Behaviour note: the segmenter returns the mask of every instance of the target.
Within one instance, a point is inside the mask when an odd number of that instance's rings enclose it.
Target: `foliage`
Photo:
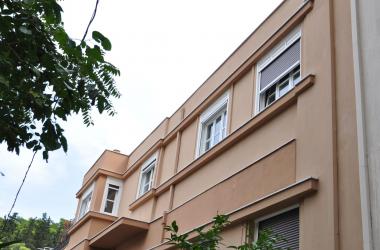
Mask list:
[[[56,0],[0,0],[0,143],[6,142],[8,150],[19,154],[20,147],[26,147],[34,151],[42,150],[44,159],[48,160],[48,152],[62,148],[67,152],[67,142],[60,124],[73,114],[82,113],[85,126],[93,124],[90,113],[94,109],[101,113],[105,112],[109,115],[115,115],[111,101],[112,97],[120,98],[120,94],[115,86],[114,77],[120,74],[119,70],[104,59],[105,51],[111,50],[111,42],[99,32],[93,31],[91,41],[78,41],[71,39],[64,29],[61,14],[62,10]]]
[[[228,216],[224,215],[218,215],[213,218],[213,224],[211,228],[205,232],[203,232],[204,226],[196,229],[197,237],[195,241],[191,241],[187,238],[189,238],[189,233],[179,235],[178,232],[179,229],[176,221],[172,221],[171,226],[166,226],[165,229],[166,231],[170,232],[169,244],[175,245],[178,249],[199,250],[208,250],[217,249],[217,247],[220,243],[222,239],[220,235],[222,230],[228,223]]]
[[[195,229],[196,236],[191,240],[189,239],[190,233],[178,234],[179,228],[176,222],[177,221],[173,221],[170,226],[166,226],[165,230],[170,233],[170,238],[167,238],[169,244],[174,245],[176,248],[184,250],[212,250],[219,249],[219,246],[223,245],[222,238],[220,234],[225,227],[229,224],[228,216],[224,215],[218,215],[213,218],[213,223],[210,229],[204,232],[205,226]],[[258,240],[254,242],[250,242],[239,246],[228,246],[228,248],[240,250],[283,250],[275,247],[276,243],[283,241],[282,237],[277,235],[273,235],[270,231],[264,231],[259,233]]]
[[[1,246],[1,242],[6,243],[11,243],[15,242],[19,244],[13,244],[3,248],[9,250],[20,250],[35,249],[45,247],[55,247],[61,240],[65,232],[65,224],[68,222],[62,218],[58,223],[53,222],[50,217],[49,218],[45,212],[41,218],[33,218],[25,219],[17,215],[15,212],[8,220],[5,227],[4,226],[5,219],[0,218],[0,248],[3,249]]]

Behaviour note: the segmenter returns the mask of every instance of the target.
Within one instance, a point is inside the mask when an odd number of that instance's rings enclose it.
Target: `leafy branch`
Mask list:
[[[190,233],[179,234],[179,228],[175,220],[168,226],[163,229],[170,233],[170,237],[165,239],[168,240],[167,244],[173,245],[177,248],[183,250],[213,250],[218,249],[221,245],[225,245],[222,242],[222,238],[220,235],[223,229],[231,223],[228,220],[228,216],[224,215],[218,215],[213,218],[213,222],[211,228],[205,231],[204,232],[205,226],[200,227],[191,232],[196,232],[196,237],[189,239]],[[228,246],[228,248],[240,250],[283,250],[285,249],[275,247],[280,241],[287,241],[278,235],[274,235],[271,231],[267,230],[262,230],[259,234],[257,241],[251,241],[238,246]]]
[[[114,78],[120,74],[119,70],[113,65],[105,60],[104,54],[112,48],[110,40],[98,31],[93,31],[91,43],[71,39],[64,29],[61,17],[62,9],[56,0],[2,0],[0,4],[0,143],[6,142],[8,150],[19,154],[21,147],[25,147],[33,151],[43,151],[43,159],[48,160],[49,152],[62,148],[66,153],[68,145],[61,123],[67,120],[71,114],[82,114],[84,123],[87,127],[93,124],[91,114],[93,110],[113,116],[115,112],[111,99],[120,97]],[[99,0],[97,0],[94,12],[84,34],[84,39],[95,16]]]

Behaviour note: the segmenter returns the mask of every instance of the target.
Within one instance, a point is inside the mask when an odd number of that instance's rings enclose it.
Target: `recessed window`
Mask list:
[[[257,219],[255,223],[255,241],[259,237],[260,233],[264,231],[269,232],[270,234],[278,237],[278,240],[274,246],[274,249],[286,249],[299,250],[299,208],[297,207],[295,208],[293,207],[277,213]]]
[[[208,109],[201,115],[199,128],[198,145],[197,155],[199,156],[210,149],[217,144],[226,137],[227,131],[227,112],[228,96],[228,92],[220,98]]]
[[[156,164],[156,156],[155,156],[146,161],[142,167],[140,177],[139,188],[137,197],[139,197],[148,192],[153,186],[154,175]]]
[[[80,204],[80,207],[78,216],[78,220],[84,216],[90,209],[91,202],[93,190],[93,185],[87,189],[82,196]]]
[[[103,203],[101,211],[105,213],[111,214],[113,215],[117,214],[117,210],[119,205],[120,196],[122,183],[120,180],[109,177],[107,179],[105,191],[103,198]]]
[[[258,63],[257,68],[257,106],[256,111],[259,112],[263,110],[292,89],[301,79],[300,68],[300,50],[301,52],[300,30],[296,29],[285,39],[280,43],[266,56]]]

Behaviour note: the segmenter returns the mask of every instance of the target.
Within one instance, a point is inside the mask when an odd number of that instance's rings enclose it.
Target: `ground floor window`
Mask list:
[[[283,239],[276,243],[275,249],[286,249],[299,250],[299,208],[298,207],[287,210],[260,218],[255,221],[255,240],[258,236],[263,230],[269,231],[273,234],[278,236]]]

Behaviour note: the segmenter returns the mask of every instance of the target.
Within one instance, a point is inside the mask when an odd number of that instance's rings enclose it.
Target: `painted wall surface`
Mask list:
[[[85,175],[83,179],[83,184],[87,182],[92,175],[99,169],[103,169],[118,173],[123,173],[126,169],[128,162],[128,156],[113,151],[105,150],[103,153],[95,163],[89,170]]]
[[[85,223],[72,234],[70,235],[70,239],[68,245],[64,248],[67,249],[72,249],[75,245],[88,238],[89,233],[91,224],[88,220],[86,223]]]
[[[237,83],[234,83],[233,90],[232,106],[231,115],[231,122],[229,131],[232,132],[236,130],[246,122],[252,117],[254,113],[253,109],[254,97],[254,71],[253,69],[247,72]]]
[[[357,131],[356,120],[355,93],[354,75],[352,47],[352,38],[350,12],[350,6],[345,0],[335,0],[333,7],[334,11],[335,55],[336,86],[337,144],[338,181],[339,205],[339,218],[340,248],[350,250],[361,249],[363,245],[361,218],[359,175],[357,147],[358,144],[356,132]],[[352,235],[358,236],[352,238]]]
[[[159,124],[157,128],[152,131],[150,135],[146,138],[144,140],[138,147],[134,149],[134,151],[130,154],[128,167],[130,167],[138,160],[142,157],[144,153],[148,151],[157,141],[165,136],[166,132],[166,122],[165,120]]]
[[[180,148],[179,157],[178,167],[178,171],[182,170],[185,167],[191,162],[194,160],[195,156],[196,145],[197,135],[197,126],[198,126],[196,121],[195,121],[193,122],[192,122],[190,126],[189,126],[182,132]]]
[[[295,133],[294,129],[295,125],[295,107],[287,109],[288,110],[266,125],[247,137],[236,145],[183,181],[176,185],[173,203],[173,207],[179,206],[196,195],[235,173],[275,150],[277,148],[295,138]]]
[[[120,204],[119,211],[119,216],[130,216],[131,212],[129,209],[129,205],[135,201],[137,193],[138,184],[140,173],[140,171],[136,171],[131,175],[124,181],[124,185]]]
[[[107,178],[106,176],[102,175],[96,179],[96,180],[93,192],[91,204],[90,209],[91,211],[95,211],[99,212],[103,201],[103,194],[105,190],[105,185]]]
[[[157,200],[156,206],[154,212],[154,218],[152,219],[155,219],[161,216],[163,216],[164,211],[169,211],[170,193],[170,191],[166,191],[166,192],[159,196]]]
[[[161,175],[158,181],[158,184],[164,183],[167,180],[174,175],[176,159],[176,152],[177,146],[176,139],[175,139],[165,146],[165,148],[163,158],[161,173]]]
[[[190,201],[175,209],[168,214],[168,222],[175,220],[181,225],[180,232],[185,232],[205,223],[209,221],[218,213],[225,214],[248,203],[256,200],[270,193],[294,183],[295,179],[295,144],[291,143],[264,159],[252,165],[216,186],[195,197]],[[175,195],[177,197],[177,188]]]
[[[220,249],[226,250],[232,248],[228,248],[228,246],[236,246],[241,245],[245,243],[245,237],[246,223],[239,223],[241,224],[234,225],[226,229],[221,233],[221,237],[223,238],[222,242],[222,246]]]

